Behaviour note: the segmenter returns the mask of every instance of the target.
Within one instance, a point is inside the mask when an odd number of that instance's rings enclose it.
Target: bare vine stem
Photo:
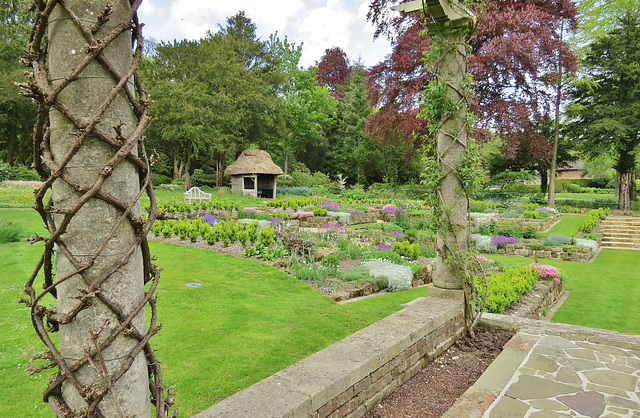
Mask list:
[[[32,358],[46,363],[28,368],[30,373],[57,368],[44,392],[44,398],[58,416],[77,416],[78,411],[73,411],[61,394],[62,384],[66,381],[72,384],[88,405],[80,414],[87,417],[101,416],[98,406],[104,397],[113,392],[113,386],[130,368],[138,354],[143,352],[148,366],[150,396],[156,407],[156,418],[166,418],[173,401],[171,391],[165,394],[160,367],[148,340],[159,331],[155,293],[160,278],[159,269],[152,262],[147,240],[147,235],[154,221],[159,218],[155,195],[150,179],[149,161],[146,155],[143,133],[150,120],[147,110],[149,102],[142,83],[136,73],[142,54],[143,38],[136,11],[143,0],[130,0],[130,9],[120,21],[113,22],[113,8],[109,3],[92,24],[84,22],[65,0],[33,0],[30,10],[36,14],[28,50],[24,61],[31,69],[29,82],[20,83],[23,95],[38,101],[39,109],[34,132],[34,164],[45,183],[35,192],[35,206],[49,232],[50,237],[32,236],[31,243],[44,242],[44,251],[24,288],[25,297],[19,300],[30,308],[32,325],[47,349]],[[86,54],[80,63],[53,86],[47,63],[47,27],[55,7],[63,7],[86,40]],[[74,216],[92,199],[99,199],[119,211],[120,215],[108,234],[88,257],[73,254],[61,239]],[[93,347],[86,347],[83,359],[65,359],[50,334],[58,331],[58,325],[71,322],[97,299],[113,313],[117,324],[107,330],[105,324],[92,332]],[[99,64],[115,82],[98,109],[88,118],[80,117],[61,97],[61,93],[81,77],[91,63]],[[101,291],[101,286],[125,265],[138,250],[142,253],[145,283],[150,283],[143,297],[130,311],[126,311]],[[69,173],[68,166],[89,138],[96,138],[114,151],[113,156],[104,164],[93,184],[86,184]],[[102,189],[116,167],[125,162],[132,164],[137,170],[141,187],[133,201],[124,201]],[[75,126],[75,141],[65,157],[56,163],[51,150],[51,131],[49,115],[54,108]],[[124,252],[95,277],[89,277],[88,270],[104,252],[119,226],[129,223],[134,231],[134,239],[123,248]],[[138,122],[127,136],[122,133],[122,123],[112,127],[113,133],[97,127],[116,97],[126,97]],[[75,306],[65,314],[45,305],[44,299],[57,298],[57,288],[73,276],[80,276],[87,286],[76,299]],[[135,46],[132,64],[121,74],[104,54],[105,49],[120,36],[130,30]],[[120,334],[126,334],[137,341],[130,351],[120,356],[126,359],[118,370],[108,371],[103,354]],[[48,195],[55,181],[63,181],[81,196],[70,208],[59,209]],[[84,386],[73,373],[85,365],[92,367],[102,379],[99,385]],[[73,271],[61,277],[54,278],[54,247],[72,263]],[[147,330],[138,330],[132,322],[148,304],[151,316]],[[143,193],[149,197],[151,207],[147,219],[136,214],[134,210]],[[34,287],[39,280],[43,280],[43,291],[37,292]],[[95,36],[100,31],[107,32],[103,37]],[[119,415],[124,416],[116,400]],[[61,215],[56,223],[53,214]]]

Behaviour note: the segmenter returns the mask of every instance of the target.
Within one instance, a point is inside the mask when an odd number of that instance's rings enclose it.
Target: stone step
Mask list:
[[[640,240],[621,239],[617,237],[610,237],[608,238],[603,238],[601,242],[601,245],[609,245],[613,244],[618,243],[633,245],[639,245],[640,247]]]
[[[640,244],[625,243],[619,242],[607,242],[609,243],[602,242],[601,248],[609,248],[630,249],[636,249],[640,250]]]

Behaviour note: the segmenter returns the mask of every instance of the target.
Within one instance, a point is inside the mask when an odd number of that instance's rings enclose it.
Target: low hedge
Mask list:
[[[510,269],[503,272],[490,275],[489,282],[488,298],[486,302],[486,312],[503,314],[507,308],[531,290],[538,280],[540,276],[534,269],[524,266]],[[485,285],[478,283],[478,287],[482,289]]]

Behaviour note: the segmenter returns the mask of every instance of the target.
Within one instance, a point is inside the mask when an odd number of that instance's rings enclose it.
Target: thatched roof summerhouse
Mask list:
[[[256,197],[267,198],[276,198],[276,192],[277,176],[283,174],[282,169],[273,162],[270,155],[266,151],[258,150],[244,150],[236,161],[225,170],[225,175],[231,176],[232,193],[241,194],[249,194]]]

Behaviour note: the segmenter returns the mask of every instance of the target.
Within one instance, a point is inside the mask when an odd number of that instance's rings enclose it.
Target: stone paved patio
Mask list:
[[[626,334],[603,330],[523,319],[511,318],[488,314],[483,320],[489,327],[519,330],[486,372],[444,416],[449,417],[599,417],[609,416],[640,417],[640,335]]]

